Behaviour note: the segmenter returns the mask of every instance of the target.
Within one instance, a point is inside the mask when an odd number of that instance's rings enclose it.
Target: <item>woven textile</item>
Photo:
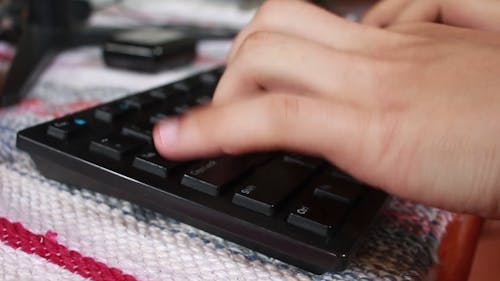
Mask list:
[[[18,130],[97,103],[122,96],[129,92],[131,88],[103,86],[102,80],[95,84],[78,82],[79,78],[76,73],[57,82],[47,78],[42,80],[21,104],[0,111],[0,280],[259,280],[423,280],[434,262],[436,249],[447,224],[453,217],[448,212],[394,198],[387,205],[378,221],[369,232],[358,253],[344,272],[314,275],[217,237],[131,203],[82,189],[75,189],[43,177],[26,154],[15,149],[15,135]]]

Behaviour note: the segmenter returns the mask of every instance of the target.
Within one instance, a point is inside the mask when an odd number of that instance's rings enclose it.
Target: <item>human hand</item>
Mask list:
[[[363,23],[380,27],[383,27],[406,22],[439,22],[450,25],[469,28],[493,31],[500,31],[500,1],[494,0],[381,0],[371,9],[366,14],[362,20]]]
[[[455,211],[500,218],[500,37],[496,34],[427,23],[394,25],[387,29],[380,29],[343,20],[326,11],[301,1],[277,1],[266,1],[254,19],[239,35],[230,54],[226,71],[221,79],[211,105],[195,109],[188,114],[161,122],[154,130],[154,139],[157,150],[165,157],[176,159],[203,157],[222,153],[237,154],[260,150],[286,149],[324,157],[360,180],[399,196]]]

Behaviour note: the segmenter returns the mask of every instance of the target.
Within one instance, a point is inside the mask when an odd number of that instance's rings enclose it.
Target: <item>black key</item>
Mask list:
[[[352,203],[358,199],[361,195],[365,189],[362,185],[349,181],[342,179],[336,179],[329,176],[322,176],[312,182],[311,185],[314,189],[314,196],[324,198],[329,198],[333,200],[338,200],[347,203]]]
[[[330,166],[327,170],[327,174],[328,173],[334,177],[340,178],[346,180],[358,183],[358,181],[354,178],[348,174],[338,168],[339,167],[334,166]]]
[[[154,113],[150,116],[149,121],[154,124],[168,117],[183,114],[190,110],[192,107],[192,105],[188,103],[181,103],[181,104],[174,106],[171,108],[166,108],[162,111]]]
[[[72,119],[62,120],[56,121],[50,124],[47,130],[47,134],[53,137],[57,138],[61,140],[65,140],[75,135],[79,131],[87,126],[87,120],[83,118],[74,118]]]
[[[304,202],[297,205],[289,215],[287,219],[288,223],[301,228],[320,235],[324,236],[332,235],[341,223],[346,214],[348,209],[348,205],[338,201],[325,198],[311,198],[304,201]]]
[[[138,169],[145,171],[163,178],[166,178],[170,172],[182,163],[171,161],[161,157],[155,150],[151,149],[151,150],[146,151],[137,155],[136,156],[133,162],[133,166]]]
[[[219,78],[220,80],[220,78],[223,74],[225,70],[225,67],[220,67],[218,68],[213,71]]]
[[[142,95],[133,96],[133,97],[127,99],[125,102],[133,108],[141,110],[145,109],[153,105],[157,102],[157,99],[156,99],[150,95],[146,95],[142,94]]]
[[[175,113],[171,112],[159,112],[152,114],[149,119],[149,122],[153,124],[155,124],[162,120],[175,115]]]
[[[184,81],[180,81],[175,83],[171,85],[173,89],[174,89],[181,92],[187,93],[191,91],[193,87],[189,81],[185,80]]]
[[[221,193],[223,189],[240,177],[254,165],[257,160],[249,156],[244,157],[224,157],[203,161],[192,166],[188,170],[184,175],[181,183],[184,185],[210,195],[216,196]]]
[[[210,103],[212,98],[211,95],[202,95],[198,97],[195,100],[195,104],[200,105],[204,105]]]
[[[162,100],[166,100],[172,96],[173,95],[179,93],[177,90],[175,90],[170,87],[163,87],[155,89],[154,89],[149,92],[150,96],[151,96],[154,98]]]
[[[125,125],[122,129],[122,134],[124,135],[133,137],[152,143],[152,131],[154,126],[155,125],[149,122],[139,122],[141,123]]]
[[[314,170],[324,163],[324,161],[318,158],[297,154],[288,154],[284,156],[284,161],[289,162],[295,163]]]
[[[142,143],[134,139],[125,137],[107,137],[94,141],[92,141],[90,145],[90,151],[97,153],[115,160],[120,160],[127,154],[131,153],[135,151],[140,147]]]
[[[102,106],[101,106],[95,110],[95,118],[101,121],[109,123],[114,122],[115,120],[128,114],[134,110],[134,108],[132,107],[127,103],[123,101],[115,103]]]
[[[233,198],[232,202],[237,205],[244,207],[265,215],[272,216],[275,212],[288,197],[301,186],[311,173],[311,170],[302,166],[292,163],[285,162],[280,159],[276,159],[261,167],[254,173],[246,179],[239,186]]]
[[[217,84],[219,80],[220,76],[218,75],[214,72],[209,72],[201,74],[200,73],[199,78],[200,82],[202,83],[204,87],[215,87]]]
[[[190,110],[192,106],[188,104],[183,104],[181,105],[175,106],[174,108],[174,112],[177,114],[183,114]]]
[[[202,74],[198,77],[202,87],[198,87],[195,94],[199,96],[203,95],[211,97],[215,91],[218,81],[220,77],[214,72],[210,72],[208,73],[204,73]]]
[[[192,92],[200,86],[200,82],[202,82],[196,77],[190,77],[192,78],[185,79],[181,81],[173,83],[172,86],[171,84],[172,88],[185,93],[186,94],[192,93]]]

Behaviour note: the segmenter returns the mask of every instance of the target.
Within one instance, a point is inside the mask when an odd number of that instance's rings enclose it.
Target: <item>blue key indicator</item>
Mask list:
[[[82,126],[86,124],[88,122],[84,119],[80,118],[76,118],[73,120],[76,125],[78,125]]]
[[[127,103],[121,103],[119,106],[121,110],[125,110],[129,109],[129,104]]]

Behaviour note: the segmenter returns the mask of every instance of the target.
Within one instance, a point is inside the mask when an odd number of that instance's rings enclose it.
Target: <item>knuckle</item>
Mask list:
[[[254,36],[254,33],[261,31],[272,30],[275,24],[278,17],[283,13],[282,9],[283,4],[281,0],[267,0],[261,5],[248,25],[241,30],[236,39],[236,41],[242,44],[246,41],[248,37]]]
[[[272,33],[271,32],[263,31],[254,31],[250,33],[249,33],[245,39],[243,41],[242,47],[244,51],[252,50],[258,48],[260,48],[265,45],[270,41],[272,37]]]
[[[273,33],[262,31],[254,31],[246,36],[243,41],[236,56],[236,60],[240,61],[242,60],[246,63],[252,64],[258,54],[266,53],[265,49],[272,44],[270,44],[273,37]]]
[[[254,17],[253,22],[257,22],[266,21],[271,18],[276,17],[280,12],[281,14],[283,6],[288,1],[276,0],[266,0],[268,1],[264,1],[257,11]]]

